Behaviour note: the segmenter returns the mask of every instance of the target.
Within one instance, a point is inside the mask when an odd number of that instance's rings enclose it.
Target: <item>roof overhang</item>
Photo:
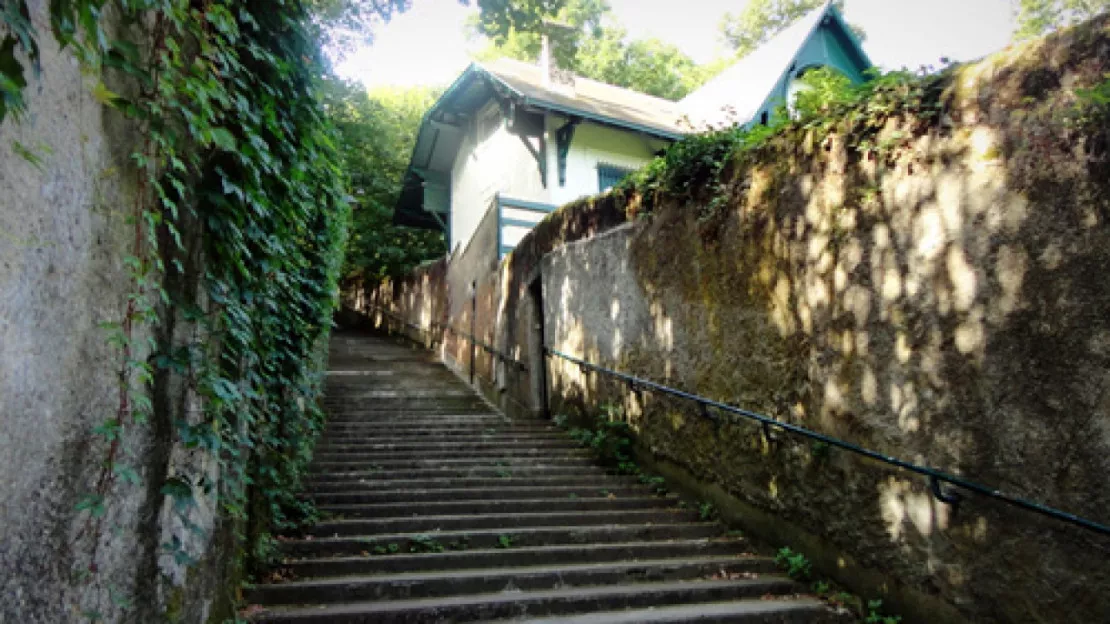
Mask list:
[[[447,206],[429,200],[439,196],[426,192],[429,184],[449,184],[451,170],[462,142],[469,119],[493,97],[522,111],[544,112],[645,135],[652,138],[673,141],[683,138],[683,134],[605,115],[535,96],[527,96],[478,63],[472,63],[454,82],[425,115],[421,123],[409,165],[405,173],[403,188],[394,212],[394,224],[429,229],[443,229],[449,217]]]

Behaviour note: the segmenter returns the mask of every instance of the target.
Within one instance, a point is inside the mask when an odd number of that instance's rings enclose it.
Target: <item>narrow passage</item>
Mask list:
[[[748,553],[743,539],[727,537],[719,524],[702,521],[672,496],[658,496],[632,477],[610,475],[561,431],[540,420],[508,419],[489,406],[430,353],[394,339],[365,333],[336,333],[331,346],[326,404],[331,421],[317,451],[308,491],[326,517],[305,535],[289,536],[283,542],[285,559],[274,577],[285,579],[256,587],[249,600],[266,608],[253,621],[271,623],[427,622],[512,621],[607,623],[705,622],[842,622],[818,601],[796,595],[802,588],[777,573],[771,560]]]

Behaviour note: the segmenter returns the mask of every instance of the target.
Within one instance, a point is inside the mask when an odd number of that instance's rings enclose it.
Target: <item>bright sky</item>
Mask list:
[[[868,35],[864,47],[874,63],[886,69],[938,64],[941,56],[957,61],[972,60],[1007,46],[1013,29],[1013,0],[846,0],[845,15],[849,21],[862,27]],[[468,43],[463,32],[464,20],[474,9],[461,6],[457,0],[414,0],[412,9],[377,28],[374,44],[354,52],[336,68],[343,77],[360,80],[368,86],[390,85],[449,84],[470,62],[469,54],[480,44]],[[610,0],[617,21],[627,28],[632,38],[656,37],[675,45],[699,62],[708,61],[722,51],[718,28],[721,16],[727,11],[740,12],[747,0]]]

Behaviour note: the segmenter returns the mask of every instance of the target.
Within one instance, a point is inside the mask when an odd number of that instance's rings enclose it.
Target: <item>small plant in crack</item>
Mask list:
[[[699,520],[706,521],[714,520],[717,518],[718,514],[717,510],[713,504],[709,502],[703,502],[699,504],[698,508]]]
[[[427,535],[417,535],[410,540],[409,547],[409,552],[416,553],[437,553],[445,551],[444,545]]]
[[[782,547],[775,556],[775,562],[785,568],[788,576],[793,579],[800,581],[808,579],[812,573],[812,568],[811,564],[804,554],[795,552],[790,547]]]
[[[496,473],[497,477],[505,479],[513,477],[511,471],[504,469],[499,469]]]
[[[669,493],[669,489],[667,488],[665,479],[661,476],[655,476],[644,473],[640,475],[639,479],[641,483],[649,486],[656,495],[663,496]]]
[[[514,537],[507,535],[499,535],[497,541],[497,548],[507,549],[512,548],[514,544]]]
[[[864,622],[867,624],[900,624],[902,616],[891,616],[883,615],[880,611],[882,604],[882,600],[872,600],[868,602],[868,614]]]

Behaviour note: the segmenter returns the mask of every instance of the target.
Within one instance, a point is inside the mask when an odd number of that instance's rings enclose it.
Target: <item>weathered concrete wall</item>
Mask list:
[[[835,133],[825,141],[801,129],[780,137],[728,170],[719,196],[611,194],[564,207],[539,225],[480,287],[476,326],[501,350],[534,359],[539,344],[527,331],[536,280],[541,282],[545,343],[589,361],[761,412],[910,461],[932,466],[1105,523],[1110,520],[1110,285],[1103,277],[1110,268],[1110,128],[1078,120],[1076,90],[1102,81],[1110,65],[1110,21],[1105,20],[952,72],[936,100],[944,112],[932,121],[896,114],[887,118],[870,151]],[[767,441],[754,425],[711,425],[691,405],[629,390],[550,359],[547,378],[552,411],[570,413],[617,401],[636,430],[645,461],[716,503],[729,518],[757,536],[807,552],[820,569],[905,614],[907,622],[1099,622],[1109,611],[1110,539],[971,494],[956,508],[935,501],[921,478],[781,434]],[[437,285],[452,303],[445,322],[460,323],[469,311],[448,279]],[[479,387],[497,388],[488,366],[478,366]],[[444,358],[459,364],[464,353],[455,347]]]
[[[163,622],[165,613],[186,622],[205,622],[232,598],[225,584],[223,551],[215,545],[227,534],[207,500],[191,519],[208,532],[198,535],[172,520],[160,491],[172,461],[173,419],[181,416],[186,398],[181,388],[161,383],[153,399],[165,408],[163,421],[129,429],[122,443],[122,460],[138,471],[140,484],[119,483],[109,497],[96,550],[97,571],[89,573],[92,542],[75,505],[92,487],[108,450],[91,429],[117,414],[119,356],[98,324],[120,320],[131,285],[123,260],[133,252],[134,226],[126,221],[135,202],[138,174],[127,161],[139,145],[136,129],[89,94],[99,76],[85,74],[69,52],[61,52],[48,34],[40,38],[43,72],[27,89],[28,115],[19,123],[7,119],[0,128],[0,418],[0,588],[0,621],[49,623],[82,621],[81,610],[97,610],[110,622]],[[185,540],[201,562],[188,576],[160,547],[175,537]],[[42,164],[34,165],[14,152],[16,142],[37,154]],[[32,3],[37,24],[47,24],[46,2]],[[105,76],[112,90],[127,94],[128,86]],[[142,346],[152,334],[139,329],[133,339]]]

